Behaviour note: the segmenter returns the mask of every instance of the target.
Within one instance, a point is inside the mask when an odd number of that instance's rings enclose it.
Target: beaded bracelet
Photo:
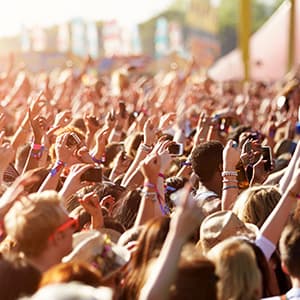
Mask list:
[[[236,176],[239,174],[235,171],[223,171],[222,173],[222,177],[229,176]]]
[[[50,171],[51,177],[55,176],[58,172],[61,169],[66,166],[66,163],[65,163],[60,160],[58,160],[54,165],[54,166]]]
[[[150,192],[143,190],[141,191],[141,195],[145,197],[145,198],[149,198],[154,202],[156,202],[158,200],[157,195],[157,193],[155,192]]]
[[[148,153],[152,151],[152,146],[149,146],[143,143],[141,143],[140,146],[141,150]]]
[[[163,207],[162,200],[162,199],[160,195],[156,185],[150,182],[145,182],[144,185],[144,187],[146,187],[154,189],[156,194],[157,200],[158,200],[161,212],[165,215],[170,215],[171,211],[167,204],[166,203]]]
[[[238,180],[235,180],[231,179],[233,180],[223,179],[222,183],[238,183]]]

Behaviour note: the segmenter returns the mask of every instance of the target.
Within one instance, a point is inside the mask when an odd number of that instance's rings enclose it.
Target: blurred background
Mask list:
[[[205,72],[209,72],[217,80],[246,77],[243,62],[248,59],[252,72],[251,78],[258,79],[256,73],[266,79],[275,79],[287,70],[289,62],[289,35],[293,35],[293,49],[299,37],[295,30],[291,33],[291,8],[294,4],[294,13],[300,12],[299,1],[279,0],[137,0],[72,0],[43,0],[11,0],[2,4],[0,15],[0,70],[5,69],[8,54],[14,52],[16,59],[23,62],[31,72],[47,70],[60,66],[70,59],[76,65],[89,55],[95,62],[95,68],[101,72],[110,72],[125,63],[138,67],[147,65],[149,70],[168,69],[173,66],[183,68],[192,57],[198,66]],[[275,61],[281,62],[282,68],[278,74],[271,68]],[[300,62],[300,58],[294,53],[292,64]],[[280,53],[275,58],[270,55],[278,49]],[[247,26],[249,32],[242,32]],[[242,7],[245,3],[251,5]]]

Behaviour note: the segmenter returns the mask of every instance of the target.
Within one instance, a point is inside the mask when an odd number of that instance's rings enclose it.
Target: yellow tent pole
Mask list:
[[[291,5],[289,23],[289,39],[288,58],[288,71],[290,71],[294,64],[295,52],[295,0],[290,0]]]
[[[249,43],[251,32],[251,0],[241,0],[239,1],[240,5],[240,9],[239,18],[240,16],[239,25],[239,44],[241,52],[244,68],[244,81],[248,81],[250,77],[250,54]]]

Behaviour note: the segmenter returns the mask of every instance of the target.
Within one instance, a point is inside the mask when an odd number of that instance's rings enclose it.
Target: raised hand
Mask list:
[[[92,192],[83,196],[83,198],[78,200],[80,204],[91,216],[91,223],[92,229],[100,229],[102,228],[104,224],[102,211],[101,207],[99,203],[99,199],[98,195],[93,192]]]
[[[73,154],[77,146],[76,145],[72,146],[68,146],[67,143],[70,133],[66,133],[57,137],[55,144],[55,151],[57,159],[67,164]]]
[[[41,111],[46,105],[46,99],[43,95],[43,91],[40,91],[38,95],[30,99],[30,109],[33,120],[37,115],[39,115]]]
[[[155,143],[156,137],[157,128],[155,128],[154,123],[154,117],[151,117],[145,122],[144,127],[144,144],[150,146],[151,146]]]
[[[58,127],[62,128],[67,126],[68,125],[69,125],[72,120],[72,114],[70,110],[65,110],[60,112],[56,115],[55,120],[53,126],[54,127]]]
[[[160,118],[159,127],[158,125],[159,130],[163,131],[164,130],[166,129],[175,122],[176,117],[176,113],[171,112],[166,114],[165,114]]]
[[[223,151],[223,170],[226,171],[234,171],[236,170],[236,166],[238,163],[240,159],[240,151],[236,146],[235,142],[233,140],[229,140],[226,145]]]
[[[179,193],[181,198],[179,204],[176,208],[175,213],[171,219],[170,227],[170,231],[174,231],[174,232],[178,238],[183,240],[187,239],[192,232],[198,227],[199,227],[201,223],[206,216],[204,211],[199,202],[195,201],[191,195],[191,186],[188,182],[184,187]]]

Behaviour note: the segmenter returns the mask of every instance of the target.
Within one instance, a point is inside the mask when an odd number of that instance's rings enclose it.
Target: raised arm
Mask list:
[[[182,201],[180,206],[176,208],[175,214],[173,216],[170,223],[170,228],[160,254],[149,277],[141,291],[139,300],[159,300],[168,299],[170,287],[176,278],[177,272],[177,267],[181,252],[183,246],[190,235],[201,223],[204,217],[202,209],[198,207],[196,202],[189,197],[190,193],[190,186],[186,185],[184,188],[184,192],[182,196]]]
[[[299,158],[295,166],[295,170],[292,176],[291,181],[287,188],[283,194],[280,200],[272,212],[268,217],[263,225],[260,230],[260,234],[271,242],[275,248],[280,238],[282,232],[292,211],[295,207],[300,198],[300,160]],[[270,256],[270,254],[266,256]]]

